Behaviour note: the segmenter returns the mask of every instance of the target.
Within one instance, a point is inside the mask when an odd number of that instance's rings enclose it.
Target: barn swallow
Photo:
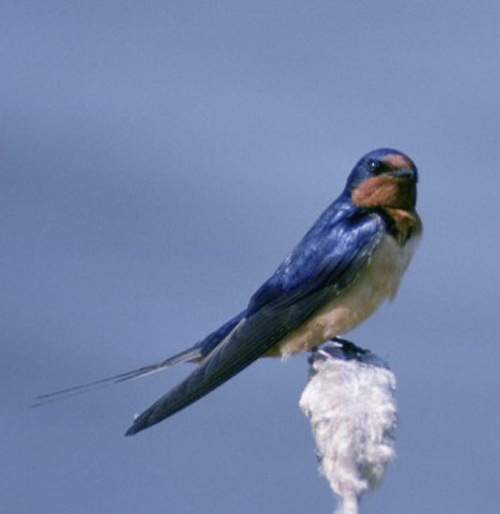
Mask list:
[[[251,297],[247,308],[192,347],[164,361],[95,382],[38,397],[41,402],[49,401],[55,396],[69,393],[107,382],[121,382],[149,374],[181,362],[193,362],[199,364],[194,371],[136,418],[125,435],[133,435],[167,418],[201,398],[234,376],[262,356],[280,356],[285,358],[301,351],[307,351],[352,329],[373,313],[383,300],[394,298],[402,276],[409,264],[422,231],[422,224],[415,209],[416,201],[417,168],[409,157],[397,150],[384,148],[370,152],[359,160],[349,175],[344,189],[340,195],[324,212],[272,275]]]

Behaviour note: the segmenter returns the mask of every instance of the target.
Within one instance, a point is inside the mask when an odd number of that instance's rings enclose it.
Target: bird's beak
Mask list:
[[[389,175],[397,178],[406,179],[411,179],[415,180],[415,174],[411,168],[398,168],[388,173]]]

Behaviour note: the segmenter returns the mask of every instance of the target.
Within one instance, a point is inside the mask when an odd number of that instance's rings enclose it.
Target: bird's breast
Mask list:
[[[374,312],[383,300],[393,298],[397,291],[401,277],[408,266],[417,244],[418,236],[413,236],[402,246],[390,235],[385,235],[375,250],[367,266],[358,275],[353,284],[342,291],[334,298],[320,309],[304,324],[284,338],[270,354],[279,355],[285,358],[299,351],[309,350],[315,346],[338,335],[349,331]]]

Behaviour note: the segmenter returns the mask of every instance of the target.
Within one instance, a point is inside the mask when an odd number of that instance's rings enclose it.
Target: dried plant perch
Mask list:
[[[396,380],[386,363],[373,354],[339,337],[333,342],[326,343],[312,352],[309,359],[310,371],[308,383],[300,399],[300,407],[310,420],[315,441],[320,473],[328,480],[333,491],[340,499],[337,514],[359,514],[359,498],[364,492],[375,489],[381,482],[387,465],[395,456],[395,433],[397,414],[395,399]]]

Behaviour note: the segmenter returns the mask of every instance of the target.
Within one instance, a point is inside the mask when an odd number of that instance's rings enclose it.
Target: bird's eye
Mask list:
[[[375,175],[379,175],[387,171],[387,167],[386,166],[382,161],[374,159],[372,159],[368,162],[368,166],[371,174]]]

